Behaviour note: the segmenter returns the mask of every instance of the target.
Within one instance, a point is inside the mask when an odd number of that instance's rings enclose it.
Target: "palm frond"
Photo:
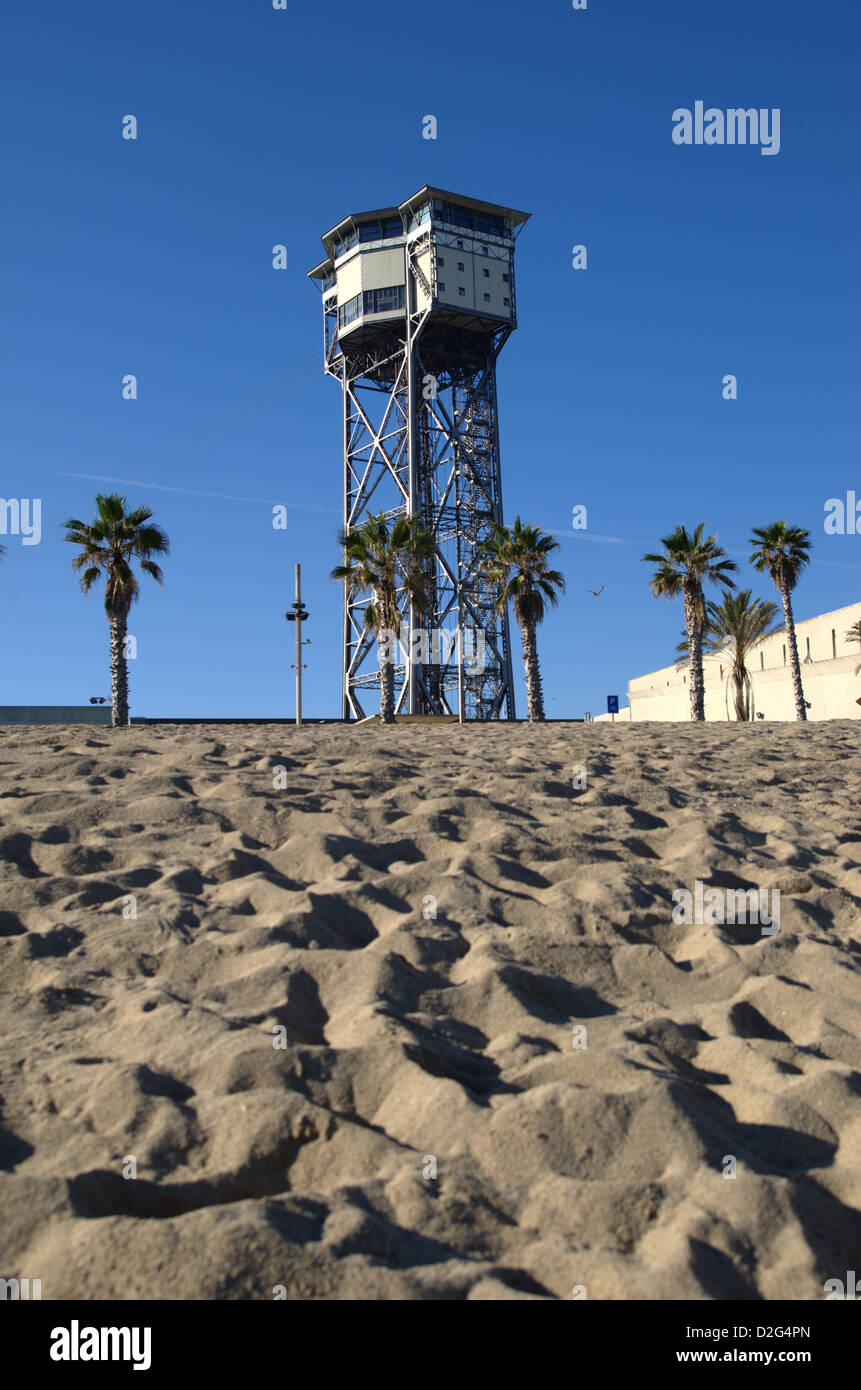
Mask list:
[[[163,583],[163,571],[149,557],[154,554],[168,554],[169,548],[168,537],[161,527],[149,524],[153,514],[151,507],[140,506],[129,512],[125,497],[115,493],[96,495],[97,516],[90,524],[72,516],[65,523],[64,541],[77,546],[78,552],[71,561],[72,569],[80,574],[80,585],[88,593],[100,578],[105,578],[105,608],[110,618],[123,616],[138,596],[140,587],[131,562],[139,559],[142,570],[159,583]]]
[[[565,590],[564,576],[558,571],[549,569],[547,557],[560,545],[553,537],[542,533],[538,527],[525,525],[519,515],[510,529],[496,522],[491,535],[482,546],[484,553],[483,571],[487,580],[498,592],[496,608],[502,612],[510,601],[519,625],[541,623],[545,615],[545,602],[554,607]]]
[[[786,521],[780,520],[766,527],[754,528],[749,542],[751,546],[750,562],[759,573],[767,573],[779,590],[793,590],[801,573],[809,562],[812,545],[810,532],[801,527],[787,525]]]
[[[332,569],[330,576],[333,580],[345,583],[349,597],[368,592],[372,598],[365,610],[365,626],[379,633],[385,629],[396,630],[400,629],[399,594],[406,594],[416,609],[421,610],[426,604],[427,577],[421,563],[434,549],[433,539],[416,516],[397,516],[391,522],[381,513],[368,515],[361,527],[340,529],[336,539],[343,552],[343,563]]]

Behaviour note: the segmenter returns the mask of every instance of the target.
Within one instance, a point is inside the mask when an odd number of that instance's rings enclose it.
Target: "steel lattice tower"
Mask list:
[[[502,516],[496,377],[496,358],[516,325],[514,241],[528,214],[426,186],[400,206],[348,216],[322,237],[327,255],[308,275],[321,282],[324,323],[324,370],[343,387],[344,527],[359,528],[370,513],[418,515],[435,540],[427,575],[428,607],[420,617],[402,595],[404,634],[395,671],[397,712],[451,714],[462,704],[464,719],[481,720],[515,716],[508,620],[493,611],[496,593],[480,573],[480,547]],[[364,717],[363,694],[381,684],[372,641],[362,628],[368,595],[345,596],[343,648],[343,717]]]

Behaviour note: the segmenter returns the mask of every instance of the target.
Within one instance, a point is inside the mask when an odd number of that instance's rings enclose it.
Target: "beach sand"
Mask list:
[[[579,1287],[592,1299],[823,1299],[823,1282],[861,1268],[861,989],[861,764],[857,723],[805,725],[304,726],[4,729],[0,745],[0,1276],[42,1279],[42,1298],[288,1299],[567,1299]],[[780,890],[780,932],[765,936],[757,924],[674,924],[672,893],[695,883]],[[586,790],[571,785],[576,765],[586,766]]]

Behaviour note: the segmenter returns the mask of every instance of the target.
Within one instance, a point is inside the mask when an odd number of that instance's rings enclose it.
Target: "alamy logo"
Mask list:
[[[826,1280],[823,1287],[827,1295],[826,1301],[832,1300],[841,1301],[847,1300],[854,1301],[861,1292],[861,1279],[856,1279],[855,1270],[846,1272],[845,1282],[838,1278]]]
[[[12,1301],[41,1300],[41,1279],[34,1279],[0,1278],[0,1301]]]
[[[38,545],[41,540],[41,498],[15,498],[0,498],[0,535],[21,535],[23,545]]]
[[[151,1328],[146,1328],[80,1326],[79,1320],[73,1319],[69,1327],[54,1327],[51,1332],[50,1358],[55,1361],[132,1361],[134,1370],[149,1370],[151,1363]]]
[[[671,918],[675,924],[715,925],[752,923],[761,925],[761,935],[775,935],[779,932],[780,910],[780,889],[754,889],[725,890],[715,887],[706,887],[702,881],[695,879],[694,894],[686,889],[677,889],[671,894],[675,905]],[[769,912],[769,890],[771,894],[771,907]]]
[[[435,628],[429,632],[422,629],[413,630],[408,648],[401,642],[397,633],[390,629],[382,629],[378,637],[381,659],[395,664],[402,658],[406,658],[411,665],[439,665],[446,666],[457,661],[458,650],[462,655],[464,667],[471,674],[484,672],[486,665],[486,643],[484,630],[478,629],[451,630]]]
[[[693,112],[687,108],[678,108],[673,113],[672,140],[678,145],[761,145],[761,155],[777,155],[780,150],[780,109],[730,108],[725,111],[715,108],[705,109],[703,101],[696,101]]]
[[[825,503],[825,512],[824,529],[827,534],[852,535],[861,534],[861,500],[856,500],[856,494],[853,489],[846,492],[845,504],[842,498],[830,498]]]

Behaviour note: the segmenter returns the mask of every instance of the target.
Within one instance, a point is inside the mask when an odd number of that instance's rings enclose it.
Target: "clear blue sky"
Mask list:
[[[5,637],[0,704],[80,702],[109,691],[107,628],[100,595],[80,595],[60,526],[67,515],[92,516],[95,491],[115,489],[153,506],[173,545],[162,590],[149,581],[129,623],[140,650],[130,669],[133,715],[292,715],[291,632],[283,618],[300,560],[310,619],[306,712],[339,714],[340,591],[329,581],[341,508],[340,407],[337,386],[322,375],[320,297],[304,273],[322,257],[320,234],[347,212],[396,203],[428,183],[531,211],[517,249],[519,328],[503,351],[499,374],[504,511],[558,532],[569,594],[539,633],[549,716],[596,712],[635,675],[671,661],[682,619],[679,607],[653,600],[640,556],[676,523],[706,520],[730,552],[745,551],[750,528],[783,517],[813,530],[816,558],[796,593],[800,619],[861,599],[861,536],[825,536],[824,501],[861,487],[859,460],[859,134],[861,14],[857,0],[591,0],[581,13],[566,0],[348,4],[289,0],[285,13],[260,0],[147,0],[147,4],[6,0],[2,22],[3,243],[2,495],[42,498],[42,543],[28,547],[12,536],[0,572]],[[781,109],[781,153],[769,158],[753,147],[676,147],[671,138],[673,110],[706,106]],[[296,362],[300,366],[207,429],[174,443]],[[201,447],[197,443],[294,383],[296,387]],[[589,532],[570,532],[573,505],[588,505]],[[571,269],[573,244],[588,245],[589,270]],[[272,504],[288,506],[287,531],[272,530]],[[138,376],[139,400],[121,399],[124,374]],[[739,400],[722,400],[722,377],[738,376]],[[438,140],[421,139],[423,115],[437,115]],[[272,269],[274,244],[288,246],[288,270]],[[125,114],[139,121],[137,142],[120,138]]]

